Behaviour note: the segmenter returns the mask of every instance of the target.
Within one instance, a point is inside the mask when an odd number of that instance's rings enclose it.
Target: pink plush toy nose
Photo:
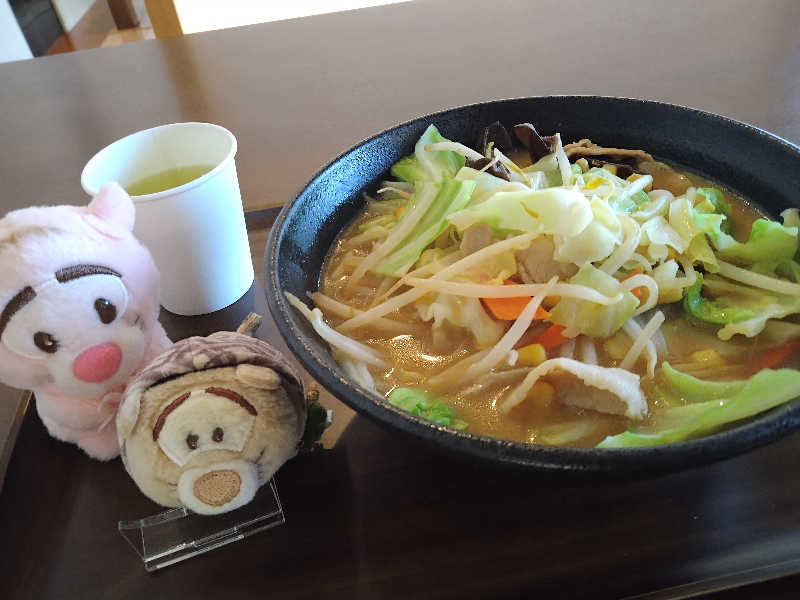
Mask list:
[[[116,343],[104,343],[87,349],[77,356],[73,364],[73,374],[80,380],[93,383],[105,381],[114,375],[119,368],[122,358],[121,348]]]

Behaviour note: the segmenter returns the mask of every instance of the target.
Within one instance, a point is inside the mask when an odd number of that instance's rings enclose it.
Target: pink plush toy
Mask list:
[[[149,251],[132,236],[136,208],[125,191],[118,184],[106,184],[86,207],[67,206],[35,207],[9,212],[0,222],[0,380],[11,386],[34,390],[38,413],[52,436],[76,444],[92,457],[105,461],[119,455],[115,418],[124,385],[133,374],[172,344],[158,321],[159,276]]]

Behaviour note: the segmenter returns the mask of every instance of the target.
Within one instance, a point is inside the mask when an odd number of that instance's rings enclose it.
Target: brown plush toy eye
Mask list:
[[[35,333],[33,337],[34,343],[39,349],[47,353],[55,353],[58,349],[58,342],[51,334],[39,331]]]
[[[196,449],[198,445],[198,439],[199,439],[198,435],[194,434],[188,434],[186,440],[187,446],[192,450]]]
[[[212,435],[212,439],[213,441],[218,443],[222,442],[224,436],[224,432],[222,428],[218,427],[217,427],[213,430]]]
[[[111,323],[117,317],[117,310],[115,305],[105,298],[97,298],[94,303],[94,307],[102,323],[107,324]]]

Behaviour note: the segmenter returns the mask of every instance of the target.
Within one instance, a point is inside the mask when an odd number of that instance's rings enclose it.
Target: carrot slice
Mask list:
[[[753,373],[763,369],[772,368],[779,366],[791,357],[792,354],[800,348],[800,338],[785,343],[763,354],[755,364],[753,368]]]
[[[568,338],[562,335],[565,327],[557,324],[553,324],[536,338],[533,342],[540,344],[547,350],[555,348],[566,342]]]
[[[641,267],[639,267],[626,275],[619,281],[624,281],[636,275],[643,274],[645,270]]]
[[[640,286],[630,290],[633,295],[641,302],[644,296],[646,288],[645,286]],[[636,275],[643,274],[644,270],[641,266],[625,276],[620,281],[624,281]]]
[[[516,320],[530,301],[531,296],[522,296],[518,297],[492,298],[482,298],[483,303],[487,307],[494,317],[500,320]],[[549,317],[551,314],[540,305],[534,315],[534,319],[543,319]],[[510,280],[506,280],[503,285],[518,285]]]

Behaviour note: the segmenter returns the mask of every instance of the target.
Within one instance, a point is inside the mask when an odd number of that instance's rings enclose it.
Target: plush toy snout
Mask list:
[[[73,373],[75,377],[85,382],[98,383],[110,379],[117,371],[122,361],[122,351],[119,345],[112,343],[104,343],[89,348],[80,353],[73,362]]]
[[[216,514],[237,508],[251,501],[259,486],[258,475],[254,464],[248,461],[238,459],[220,463],[216,463],[203,468],[187,469],[180,477],[177,490],[180,501],[184,506],[200,514]]]

